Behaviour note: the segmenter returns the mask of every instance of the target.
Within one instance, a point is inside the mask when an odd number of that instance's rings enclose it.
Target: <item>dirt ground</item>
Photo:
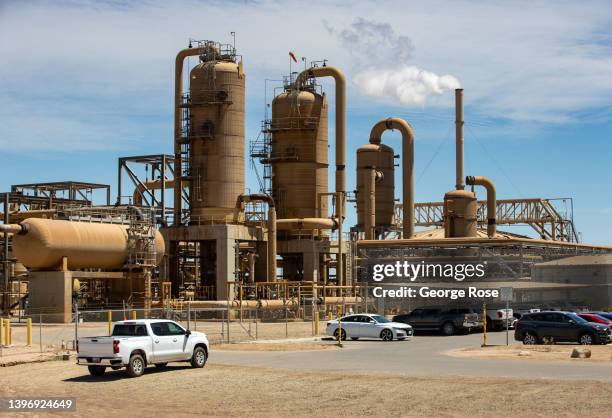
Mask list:
[[[589,347],[573,345],[541,345],[529,346],[521,345],[501,346],[479,347],[472,347],[449,351],[445,354],[455,357],[489,359],[508,359],[528,361],[530,360],[547,361],[599,362],[603,362],[612,363],[612,345],[593,345]],[[587,349],[591,350],[591,357],[583,359],[569,357],[574,348]]]
[[[71,362],[48,362],[10,367],[0,371],[0,397],[18,397],[63,396],[76,398],[77,410],[69,416],[110,416],[117,414],[136,416],[191,416],[196,415],[219,416],[415,416],[580,416],[599,417],[609,416],[612,409],[612,389],[609,384],[596,381],[571,381],[474,378],[419,378],[371,374],[354,374],[327,372],[305,372],[232,366],[208,365],[203,369],[194,369],[178,364],[164,370],[148,369],[144,376],[134,379],[126,378],[122,371],[111,372],[102,378],[91,378],[86,369]],[[575,393],[589,394],[577,399]]]

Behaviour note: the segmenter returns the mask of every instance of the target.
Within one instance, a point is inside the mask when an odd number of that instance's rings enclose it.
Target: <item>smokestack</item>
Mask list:
[[[461,88],[455,90],[456,114],[456,190],[464,190],[465,186],[464,177],[464,134],[463,130],[464,124],[463,95],[463,89]]]

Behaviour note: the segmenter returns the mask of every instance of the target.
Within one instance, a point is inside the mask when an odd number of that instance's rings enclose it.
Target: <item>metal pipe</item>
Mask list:
[[[267,254],[268,258],[267,269],[267,281],[276,279],[277,263],[277,239],[276,235],[277,225],[276,212],[274,200],[270,195],[264,194],[253,194],[247,195],[243,194],[238,197],[234,214],[234,222],[237,223],[240,213],[244,212],[244,206],[247,202],[256,201],[266,202],[268,205],[268,216],[267,227],[268,231]]]
[[[402,164],[403,194],[402,198],[403,212],[403,238],[413,238],[415,226],[414,215],[414,137],[413,130],[409,123],[400,118],[388,118],[380,121],[373,126],[370,135],[370,143],[378,145],[381,144],[381,136],[387,130],[398,129],[402,135],[402,156],[403,160]]]
[[[343,231],[342,226],[343,222],[344,196],[344,192],[337,191],[336,194],[336,215],[338,231],[338,258],[336,268],[336,276],[338,285],[343,285],[344,280],[343,243],[343,236],[342,238]]]
[[[375,220],[376,206],[375,201],[376,185],[375,187],[376,179],[376,172],[375,168],[370,168],[365,172],[366,178],[364,182],[365,190],[365,199],[366,205],[365,210],[364,225],[365,239],[370,240],[375,239],[375,227],[376,223]]]
[[[7,234],[24,234],[26,230],[23,228],[21,224],[4,224],[0,225],[0,232],[4,233],[5,235],[5,239],[7,238]],[[5,256],[7,260],[8,258],[8,248],[9,247],[5,246]],[[5,214],[5,220],[7,216]],[[9,241],[4,241],[7,242]]]
[[[335,182],[335,191],[345,194],[346,190],[345,165],[345,148],[346,144],[345,131],[346,117],[345,119],[346,109],[346,80],[342,71],[335,67],[326,66],[322,67],[313,67],[303,71],[296,77],[296,88],[300,90],[305,81],[311,78],[325,77],[330,76],[334,78],[335,82],[335,161],[336,165]],[[340,204],[344,205],[344,198]],[[341,211],[344,212],[344,206]]]
[[[281,219],[277,220],[277,230],[306,229],[304,230],[313,229],[337,229],[339,224],[338,220],[327,218],[290,218],[286,219]]]
[[[254,284],[256,280],[255,279],[255,266],[256,262],[257,254],[252,252],[249,252],[247,258],[248,256],[249,268],[249,283]]]
[[[465,178],[468,185],[476,185],[485,187],[487,194],[487,233],[488,237],[493,238],[496,233],[497,202],[496,199],[496,189],[494,183],[486,177],[482,176],[469,176]]]
[[[6,230],[4,231],[4,246],[3,250],[4,256],[4,261],[3,270],[4,278],[3,291],[2,310],[7,313],[10,311],[9,306],[10,302],[9,297],[9,249],[9,235],[10,231]],[[4,193],[4,224],[0,226],[0,228],[5,227],[5,229],[10,229],[10,217],[9,213],[10,197],[10,193]],[[21,230],[20,226],[17,232],[18,234]]]
[[[136,187],[133,193],[133,204],[137,206],[141,206],[143,196],[146,190],[157,190],[162,189],[162,185],[161,180],[152,180],[150,181],[144,182]],[[163,188],[174,188],[174,179],[167,179],[164,183]]]
[[[463,89],[460,88],[455,90],[456,124],[456,190],[464,190],[465,186],[464,179],[464,120],[463,97]]]
[[[183,120],[182,103],[183,82],[182,80],[184,59],[190,56],[194,56],[202,54],[206,48],[189,48],[181,50],[177,55],[175,62],[175,86],[174,109],[174,165],[175,179],[182,180],[182,166],[181,141]],[[181,225],[182,205],[181,187],[174,188],[174,225]]]

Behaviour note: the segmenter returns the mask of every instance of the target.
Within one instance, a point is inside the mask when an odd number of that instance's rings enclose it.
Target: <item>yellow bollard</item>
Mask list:
[[[108,312],[108,335],[111,336],[112,334],[112,312],[110,309]]]
[[[26,320],[27,332],[27,346],[32,346],[32,320],[33,319],[29,318]]]
[[[4,319],[2,318],[0,318],[0,345],[4,346]]]
[[[315,336],[318,336],[319,334],[319,314],[318,310],[315,310],[314,313],[314,326]]]
[[[483,325],[483,342],[482,347],[486,347],[487,345],[487,334],[486,327],[487,329],[486,309],[486,303],[483,303],[482,313]]]
[[[137,319],[136,312],[137,311],[132,311],[132,320],[136,320]]]
[[[5,331],[4,336],[5,346],[10,346],[11,344],[11,334],[10,323],[10,319],[5,319],[5,327],[4,331]]]

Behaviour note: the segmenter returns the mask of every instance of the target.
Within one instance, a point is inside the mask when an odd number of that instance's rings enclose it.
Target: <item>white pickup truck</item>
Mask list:
[[[203,368],[207,360],[209,351],[209,344],[206,334],[185,329],[175,322],[167,320],[160,320],[148,319],[144,320],[120,321],[115,323],[111,336],[79,338],[77,342],[77,364],[87,366],[91,375],[96,376],[102,376],[107,367],[117,370],[124,367],[130,377],[137,377],[142,375],[147,365],[153,364],[157,367],[165,367],[168,362],[190,362],[194,368]]]

